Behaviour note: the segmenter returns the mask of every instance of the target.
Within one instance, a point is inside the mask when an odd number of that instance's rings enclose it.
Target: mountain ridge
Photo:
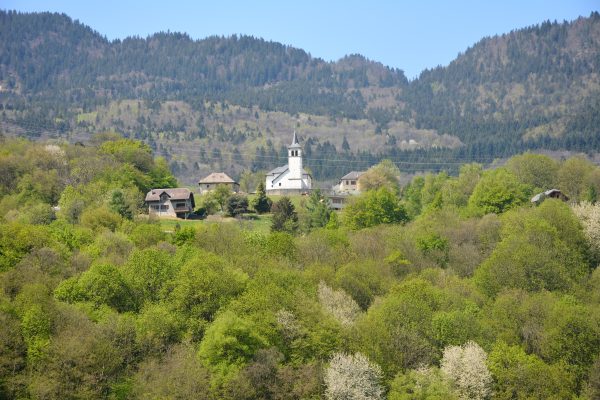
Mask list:
[[[242,134],[246,150],[283,146],[288,140],[289,132],[267,132],[279,128],[303,130],[307,139],[331,145],[336,156],[351,158],[368,151],[370,161],[383,157],[421,160],[467,158],[476,161],[513,154],[528,149],[555,149],[597,151],[600,147],[600,136],[595,126],[600,88],[600,18],[597,12],[570,22],[548,22],[480,40],[447,65],[425,70],[414,80],[407,79],[402,70],[389,67],[358,54],[350,54],[334,62],[324,61],[301,49],[250,36],[209,37],[195,40],[185,33],[161,32],[146,36],[111,40],[64,14],[1,12],[0,34],[8,39],[0,43],[0,100],[4,130],[16,132],[18,127],[27,134],[27,126],[47,127],[59,136],[76,131],[82,135],[105,128],[156,143],[156,148],[168,146],[170,140],[199,140],[195,145],[234,151],[227,138]],[[188,115],[150,118],[148,114],[164,107],[161,116],[181,101]],[[248,117],[243,121],[229,115],[227,105]],[[270,116],[282,121],[270,125],[254,123]],[[231,171],[254,167],[247,162],[233,165]],[[441,142],[425,132],[456,138]],[[141,104],[135,116],[129,114],[134,100]],[[352,151],[341,150],[342,138],[347,138]],[[411,140],[419,144],[412,149],[403,145]],[[191,155],[182,162],[192,165],[195,161]],[[331,120],[339,129],[326,128]],[[243,125],[261,130],[259,135]],[[177,156],[166,151],[167,159]]]

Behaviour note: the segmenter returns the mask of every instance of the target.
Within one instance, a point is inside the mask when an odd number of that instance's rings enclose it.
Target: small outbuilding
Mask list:
[[[552,198],[559,199],[565,202],[569,200],[569,197],[567,196],[559,190],[557,189],[551,189],[544,192],[536,194],[530,201],[535,204],[539,204],[545,200],[547,198]]]
[[[170,188],[168,189],[153,189],[147,193],[145,201],[149,208],[149,215],[159,217],[174,217],[187,219],[190,214],[193,213],[195,206],[194,195],[188,188]]]
[[[229,187],[233,193],[237,193],[239,190],[239,184],[225,173],[223,172],[215,172],[202,179],[198,182],[200,189],[200,193],[203,194],[207,193],[213,190],[220,185],[224,185]]]

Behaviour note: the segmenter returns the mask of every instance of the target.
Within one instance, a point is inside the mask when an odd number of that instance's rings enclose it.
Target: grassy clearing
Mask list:
[[[181,227],[197,227],[202,225],[220,222],[231,223],[238,223],[242,229],[260,232],[261,233],[269,233],[270,231],[272,215],[268,214],[261,215],[249,214],[240,219],[217,216],[210,216],[206,219],[198,220],[168,219],[162,219],[159,221],[161,226],[165,232],[174,232],[177,225]]]

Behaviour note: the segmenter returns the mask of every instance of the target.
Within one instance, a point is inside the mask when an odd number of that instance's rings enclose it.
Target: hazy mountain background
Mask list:
[[[235,176],[245,169],[256,171],[273,168],[285,162],[285,149],[295,129],[305,145],[306,163],[318,180],[334,179],[353,169],[362,169],[385,157],[396,161],[403,171],[430,170],[455,170],[459,164],[470,161],[486,162],[530,149],[567,150],[594,153],[600,149],[600,16],[597,12],[570,22],[549,22],[480,40],[447,66],[423,71],[417,79],[409,81],[401,70],[389,68],[359,55],[351,55],[332,63],[313,57],[304,50],[248,36],[217,37],[195,40],[182,33],[161,32],[148,37],[110,41],[90,28],[61,14],[1,11],[0,18],[0,127],[3,134],[87,142],[95,132],[112,131],[144,140],[168,160],[174,173],[188,185],[212,170],[223,170]]]

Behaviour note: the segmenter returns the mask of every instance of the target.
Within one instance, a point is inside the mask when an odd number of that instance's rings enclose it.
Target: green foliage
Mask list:
[[[573,200],[578,201],[585,200],[585,196],[591,186],[589,181],[590,175],[594,169],[594,165],[586,159],[579,157],[573,157],[564,161],[558,172],[558,183],[559,189],[563,190],[565,194]]]
[[[432,341],[431,322],[434,313],[440,306],[441,295],[440,290],[424,280],[418,279],[412,279],[406,281],[394,288],[378,303],[369,308],[364,319],[358,321],[357,325],[360,336],[360,346],[367,355],[381,366],[386,376],[391,377],[403,369],[415,368],[423,364],[427,365],[435,358],[436,349]]]
[[[110,211],[106,206],[94,209],[86,209],[81,215],[81,224],[84,226],[96,231],[106,228],[114,232],[121,223],[122,221],[121,217],[117,213]]]
[[[46,311],[38,304],[34,304],[26,310],[22,318],[21,325],[22,334],[27,347],[27,359],[29,364],[34,365],[40,361],[44,356],[50,341],[52,323]]]
[[[507,170],[513,174],[520,182],[531,187],[541,191],[545,191],[555,187],[557,182],[559,167],[558,163],[550,157],[544,155],[525,153],[525,154],[514,156],[509,159],[506,165]]]
[[[569,296],[565,296],[554,305],[546,320],[546,327],[542,341],[542,354],[546,360],[556,363],[563,363],[569,367],[565,368],[574,375],[576,384],[579,388],[587,376],[589,369],[600,352],[600,316],[590,309]]]
[[[271,256],[285,258],[293,260],[297,257],[297,250],[295,242],[293,237],[290,233],[284,232],[276,232],[269,234],[264,245],[264,251]]]
[[[186,244],[191,244],[195,241],[197,232],[195,228],[190,226],[191,227],[184,227],[176,230],[172,237],[172,241],[175,245],[182,246]]]
[[[272,206],[272,211],[273,215],[271,229],[272,232],[286,232],[292,234],[296,233],[298,230],[298,217],[294,206],[289,198],[289,197],[284,196]]]
[[[133,229],[129,236],[132,241],[137,247],[141,248],[145,248],[153,246],[166,239],[166,236],[161,227],[160,224],[137,224]]]
[[[168,252],[154,248],[150,248],[142,250],[135,250],[131,255],[122,269],[123,275],[127,283],[131,288],[137,300],[142,303],[145,301],[157,301],[162,295],[161,290],[166,283],[176,275],[179,266],[174,264],[171,256]]]
[[[334,229],[338,229],[340,226],[338,215],[335,211],[331,211],[329,215],[329,219],[325,227],[332,230]]]
[[[142,172],[150,172],[153,163],[151,151],[148,145],[142,142],[129,139],[118,139],[120,140],[108,141],[101,143],[99,152],[112,155],[117,160],[121,162],[131,164]]]
[[[213,198],[220,208],[220,211],[225,211],[225,207],[229,198],[230,198],[232,194],[231,189],[228,185],[216,185],[218,186],[207,195]]]
[[[445,238],[436,233],[431,233],[417,238],[416,243],[418,249],[425,255],[433,255],[433,257],[441,267],[445,267],[449,260],[449,241]]]
[[[306,224],[308,229],[319,228],[326,226],[328,224],[331,211],[328,204],[328,199],[321,193],[320,188],[312,191],[306,204],[306,209],[308,213],[307,224]]]
[[[45,247],[53,244],[48,229],[42,226],[38,226],[26,225],[18,223],[10,223],[6,224],[0,224],[0,271],[5,271],[15,266],[22,258],[35,249]]]
[[[266,191],[264,182],[261,180],[256,190],[256,195],[252,202],[252,206],[256,212],[260,214],[268,212],[271,210],[272,200],[266,196]]]
[[[453,391],[450,382],[443,375],[438,368],[421,368],[416,370],[410,370],[403,374],[398,374],[392,382],[388,398],[390,400],[458,400],[459,398]]]
[[[168,304],[180,315],[189,320],[192,330],[213,320],[217,311],[242,292],[248,277],[239,270],[234,270],[226,266],[223,259],[209,253],[201,253],[186,262],[176,276],[169,284],[172,288],[167,298]],[[199,332],[191,332],[195,336],[199,336]]]
[[[548,365],[534,355],[528,355],[519,346],[510,346],[500,342],[494,348],[489,357],[489,367],[494,379],[494,397],[500,399],[512,399],[516,398],[531,399],[541,398],[552,399],[561,399],[568,398],[573,389],[573,377],[558,364]]]
[[[363,310],[367,310],[375,298],[386,293],[389,287],[391,271],[382,265],[370,262],[365,263],[350,263],[340,268],[336,273],[336,281],[358,304]]]
[[[226,212],[228,216],[235,217],[242,214],[246,213],[248,209],[248,200],[247,196],[234,194],[227,199],[226,206]]]
[[[503,288],[519,288],[531,291],[548,290],[567,290],[580,282],[588,271],[581,245],[582,233],[567,207],[557,202],[550,203],[542,209],[515,213],[515,223],[510,225],[510,229],[505,228],[503,238],[492,254],[476,272],[476,280],[487,294],[494,296]],[[570,222],[573,235],[563,236],[558,232],[566,232],[568,228]],[[556,218],[562,208],[565,219]],[[560,224],[564,219],[565,225]]]
[[[474,213],[467,201],[493,172],[482,173],[480,165],[464,165],[458,178],[441,174],[416,177],[400,198],[388,188],[371,191],[361,196],[403,205],[412,218],[358,230],[339,225],[334,212],[325,228],[315,228],[298,237],[286,232],[265,233],[254,225],[232,221],[189,221],[180,225],[159,223],[134,215],[141,191],[153,178],[134,165],[153,170],[155,161],[142,155],[145,147],[126,142],[127,152],[105,145],[111,151],[98,154],[98,147],[64,146],[57,148],[7,140],[0,147],[1,186],[8,182],[8,194],[1,194],[0,258],[0,398],[146,398],[305,399],[357,393],[394,399],[423,398],[483,398],[490,389],[483,348],[491,354],[486,361],[494,382],[492,398],[595,398],[598,391],[600,335],[600,274],[590,236],[590,218],[582,219],[585,229],[567,204],[551,198],[536,207],[512,204],[501,215]],[[45,192],[34,185],[35,170],[56,170],[62,190],[56,220],[52,220]],[[518,184],[530,183],[547,159],[526,155],[509,163]],[[600,182],[597,168],[577,160],[568,168],[581,169],[586,177],[574,186],[581,193]],[[314,195],[302,204],[301,217],[307,218],[310,208],[322,223],[320,196]],[[114,135],[104,135],[93,143],[118,140]]]
[[[137,340],[141,348],[146,352],[150,352],[161,353],[167,350],[170,345],[179,342],[182,335],[182,321],[178,314],[171,312],[167,306],[163,304],[147,304],[141,311],[136,322],[136,328]]]
[[[376,190],[382,188],[386,188],[394,192],[398,191],[400,175],[400,171],[396,165],[390,160],[387,159],[382,161],[378,164],[370,168],[364,173],[360,177],[358,181],[358,185],[361,191]]]
[[[137,309],[136,299],[133,294],[131,289],[125,281],[119,269],[113,265],[103,264],[95,264],[78,278],[73,278],[64,281],[55,289],[55,296],[57,299],[69,302],[87,301],[92,302],[97,308],[101,305],[107,305],[121,312],[131,310]]]
[[[206,333],[200,345],[198,354],[206,363],[208,367],[215,371],[226,373],[227,369],[233,367],[241,367],[249,361],[258,350],[267,346],[267,341],[257,331],[252,322],[237,315],[231,311],[227,311],[219,316],[209,328]]]
[[[118,214],[122,217],[128,219],[132,219],[133,213],[129,206],[126,202],[125,196],[123,192],[119,190],[115,190],[112,194],[109,204],[110,209]]]
[[[195,352],[190,346],[179,345],[171,348],[163,359],[150,359],[143,362],[133,379],[131,393],[136,398],[161,398],[211,400],[209,374],[205,367],[197,360]]]
[[[382,186],[380,189],[369,191],[359,196],[347,205],[344,210],[344,223],[352,229],[361,229],[381,224],[401,223],[408,221],[408,216],[405,209],[394,192]]]
[[[528,198],[531,193],[529,187],[522,184],[510,173],[504,169],[500,168],[495,170],[489,171],[483,175],[479,182],[475,187],[469,201],[469,206],[473,214],[481,215],[491,213],[500,214],[527,202]]]

